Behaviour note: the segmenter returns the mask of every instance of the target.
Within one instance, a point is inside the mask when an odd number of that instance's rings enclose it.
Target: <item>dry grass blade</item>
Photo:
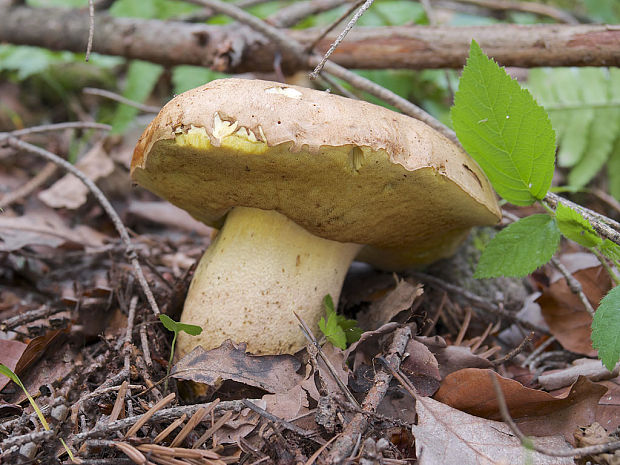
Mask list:
[[[127,443],[121,442],[114,442],[114,446],[120,450],[128,457],[137,464],[144,465],[148,463],[147,458],[138,450],[131,445]]]
[[[125,437],[129,437],[135,435],[140,428],[146,424],[149,420],[156,412],[164,407],[174,400],[176,394],[172,393],[163,399],[155,404],[152,408],[141,417],[126,433]]]
[[[190,432],[194,430],[196,427],[203,419],[208,413],[208,409],[201,407],[191,418],[174,439],[170,445],[170,447],[175,447],[181,444]]]
[[[201,446],[218,430],[227,422],[228,422],[233,415],[233,412],[228,411],[210,428],[192,445],[192,449],[196,449]]]
[[[157,443],[161,442],[169,436],[171,432],[178,427],[184,422],[188,415],[184,414],[182,416],[175,420],[167,427],[154,438],[153,443]]]
[[[129,384],[127,381],[123,381],[117,395],[112,411],[108,420],[108,423],[118,420],[120,414],[124,407],[124,401],[125,397]]]
[[[193,449],[173,447],[169,447],[152,444],[143,444],[138,446],[139,450],[145,453],[150,453],[173,457],[195,459],[210,459],[215,460],[220,459],[220,455],[214,451],[201,449]]]

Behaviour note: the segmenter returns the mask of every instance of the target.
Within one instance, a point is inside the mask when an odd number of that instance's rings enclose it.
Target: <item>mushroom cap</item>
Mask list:
[[[473,225],[494,225],[501,217],[495,194],[482,170],[462,149],[422,122],[367,102],[352,100],[321,91],[262,80],[221,79],[183,93],[165,105],[140,138],[133,155],[131,175],[137,183],[184,209],[197,219],[211,226],[221,227],[227,213],[236,205],[280,212],[313,234],[327,239],[366,245],[359,258],[385,269],[400,269],[416,264],[424,264],[452,254]]]

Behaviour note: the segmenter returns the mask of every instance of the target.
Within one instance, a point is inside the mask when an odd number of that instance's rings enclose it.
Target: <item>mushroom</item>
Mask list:
[[[169,102],[144,132],[134,152],[130,174],[135,182],[184,209],[201,222],[221,229],[198,264],[186,298],[181,321],[203,327],[201,336],[179,335],[178,352],[182,357],[199,344],[206,349],[216,348],[227,339],[247,343],[247,350],[256,354],[294,353],[306,345],[293,311],[315,329],[323,313],[322,300],[327,293],[337,302],[346,272],[355,257],[385,270],[401,270],[416,264],[426,264],[453,254],[472,226],[497,224],[501,216],[494,192],[479,166],[461,149],[424,123],[375,105],[309,89],[260,80],[220,79],[184,93]]]

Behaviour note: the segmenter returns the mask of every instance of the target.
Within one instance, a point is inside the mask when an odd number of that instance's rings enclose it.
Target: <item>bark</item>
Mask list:
[[[504,24],[484,27],[412,26],[353,29],[330,59],[343,66],[360,69],[399,69],[458,68],[463,67],[471,39],[475,38],[487,54],[494,57],[501,65],[523,67],[548,66],[620,66],[620,26],[590,25],[545,25],[525,26]],[[165,65],[184,64],[206,66],[219,71],[232,73],[273,71],[277,47],[246,26],[237,24],[216,26],[167,21],[118,18],[96,14],[93,52],[149,61]],[[50,49],[85,52],[88,34],[88,15],[86,10],[71,10],[13,7],[0,10],[0,42],[45,47]],[[284,54],[281,66],[286,73],[307,68],[306,59]],[[305,45],[312,43],[316,30],[282,30],[286,34]],[[324,52],[335,38],[336,32],[319,43],[318,51]]]

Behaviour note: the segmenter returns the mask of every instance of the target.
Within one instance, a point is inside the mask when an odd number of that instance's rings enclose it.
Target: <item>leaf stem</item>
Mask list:
[[[177,337],[179,332],[178,331],[174,331],[173,341],[172,341],[170,354],[169,361],[167,368],[166,378],[164,384],[163,393],[165,394],[167,392],[168,388],[168,382],[171,368],[173,360],[175,345]]]
[[[620,285],[620,278],[610,266],[605,257],[601,254],[599,250],[594,247],[590,249],[592,252],[598,259],[616,285]]]
[[[551,206],[544,200],[539,200],[538,202],[544,207],[547,212],[551,217],[555,217],[555,212]]]

